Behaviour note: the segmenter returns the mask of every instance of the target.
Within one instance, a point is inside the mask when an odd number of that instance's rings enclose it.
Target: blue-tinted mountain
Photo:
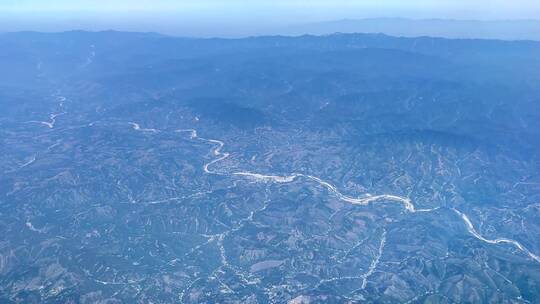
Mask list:
[[[399,38],[377,34],[342,34],[290,37],[274,36],[239,39],[187,39],[151,33],[97,32],[78,31],[61,33],[20,32],[0,35],[0,302],[13,303],[534,303],[540,300],[540,165],[540,42],[429,38]]]

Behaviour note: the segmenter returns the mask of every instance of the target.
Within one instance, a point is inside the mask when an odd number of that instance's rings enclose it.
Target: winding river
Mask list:
[[[200,137],[195,129],[180,129],[175,132],[189,132],[191,139],[203,141],[211,144],[216,147],[211,151],[216,158],[209,162],[203,165],[204,172],[208,174],[223,175],[232,175],[249,178],[265,182],[280,183],[291,183],[298,179],[305,179],[316,183],[325,188],[340,200],[355,205],[366,205],[380,201],[391,201],[403,205],[406,211],[411,213],[422,212],[430,212],[439,209],[439,207],[427,209],[417,209],[409,198],[389,194],[373,195],[367,195],[363,197],[352,197],[344,194],[338,190],[336,186],[318,177],[301,173],[294,173],[282,176],[278,175],[268,175],[244,171],[240,171],[227,173],[211,170],[211,166],[229,157],[231,154],[221,151],[224,146],[224,142],[214,139],[208,139]],[[489,244],[509,244],[524,253],[536,262],[540,263],[540,257],[533,253],[519,242],[512,239],[504,238],[488,239],[484,237],[477,232],[468,216],[459,210],[451,208],[460,218],[466,226],[468,232],[474,237],[479,240]],[[140,127],[136,129],[141,131],[150,129],[141,129]]]

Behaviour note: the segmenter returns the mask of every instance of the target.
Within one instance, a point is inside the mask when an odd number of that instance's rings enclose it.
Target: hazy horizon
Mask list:
[[[36,0],[9,0],[0,2],[0,32],[31,30],[29,31],[108,30],[154,32],[186,36],[242,36],[264,34],[282,28],[295,25],[351,19],[390,18],[425,19],[480,20],[540,20],[540,3],[529,0],[520,0],[510,3],[499,0],[494,1],[484,0],[471,3],[464,1],[434,1],[417,0],[404,3],[395,0],[379,1],[338,1],[330,3],[323,1],[253,1],[235,0],[226,2],[217,0],[193,1],[174,1],[168,0],[146,1],[136,1],[114,0],[103,2],[83,0],[79,1],[55,0],[45,3]]]

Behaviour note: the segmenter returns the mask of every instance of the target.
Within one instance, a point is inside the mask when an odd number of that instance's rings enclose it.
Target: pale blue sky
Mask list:
[[[0,0],[0,9],[19,10],[73,10],[118,11],[130,9],[135,10],[200,10],[222,8],[234,8],[248,10],[258,10],[271,8],[275,10],[300,8],[305,9],[345,8],[366,9],[419,10],[427,10],[438,11],[442,9],[450,9],[456,11],[466,11],[477,12],[488,11],[493,14],[497,14],[502,18],[506,17],[515,18],[515,13],[529,14],[532,10],[538,13],[540,9],[540,1],[536,0],[365,0],[361,1],[347,0],[261,0],[194,0],[190,1],[184,0]]]
[[[107,29],[170,32],[180,28],[187,33],[191,32],[203,34],[217,28],[222,30],[251,32],[255,33],[261,29],[292,24],[341,19],[350,19],[380,17],[433,18],[470,19],[540,19],[540,0],[366,0],[362,1],[344,0],[270,0],[197,0],[193,1],[181,0],[0,0],[0,31],[23,30],[54,30],[83,29],[96,30]]]

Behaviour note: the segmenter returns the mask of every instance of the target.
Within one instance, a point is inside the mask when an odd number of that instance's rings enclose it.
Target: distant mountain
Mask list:
[[[540,20],[493,20],[489,21],[467,20],[425,19],[387,18],[371,18],[369,19],[350,19],[322,22],[301,24],[289,27],[286,31],[290,35],[312,34],[319,35],[339,32],[344,33],[352,33],[356,32],[367,33],[383,33],[388,35],[410,37],[426,36],[450,38],[471,38],[492,39],[515,40],[540,40]]]
[[[242,39],[186,39],[150,33],[96,32],[75,31],[59,33],[24,32],[0,34],[0,303],[312,303],[540,303],[540,41],[516,41],[394,37],[380,34],[347,34],[255,37]]]

